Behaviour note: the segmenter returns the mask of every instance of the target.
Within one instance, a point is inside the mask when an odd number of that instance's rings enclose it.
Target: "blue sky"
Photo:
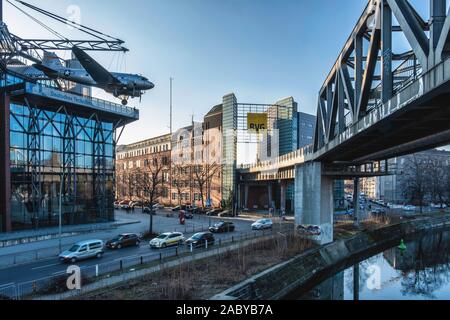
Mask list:
[[[193,113],[198,121],[214,105],[220,103],[223,95],[234,91],[240,102],[271,103],[283,97],[292,96],[299,102],[301,112],[314,113],[318,91],[367,2],[366,0],[156,0],[76,0],[26,0],[42,8],[67,17],[67,8],[71,5],[77,5],[81,10],[81,23],[125,40],[130,52],[125,55],[110,53],[94,53],[94,57],[113,71],[122,71],[144,74],[156,84],[156,88],[145,95],[141,103],[134,99],[131,104],[141,109],[141,121],[128,126],[120,142],[127,143],[169,132],[169,78],[174,76],[174,128],[189,124]],[[47,32],[7,4],[5,10],[5,20],[12,32],[23,37],[50,37]],[[45,22],[65,35],[76,38],[85,37],[43,17]],[[101,97],[111,99],[106,94],[99,93]],[[423,0],[413,0],[414,4]],[[424,6],[424,15],[428,12]]]

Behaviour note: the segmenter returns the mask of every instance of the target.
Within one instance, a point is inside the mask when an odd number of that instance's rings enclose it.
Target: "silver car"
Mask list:
[[[101,258],[104,253],[104,242],[101,240],[91,240],[79,242],[73,245],[69,250],[62,252],[59,256],[59,260],[64,263],[70,262],[71,263],[75,263],[78,261],[96,257],[97,258]]]
[[[261,219],[252,224],[252,230],[257,230],[272,229],[273,225],[273,221],[270,219]]]

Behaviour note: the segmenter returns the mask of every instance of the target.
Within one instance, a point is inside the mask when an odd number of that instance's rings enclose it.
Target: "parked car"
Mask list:
[[[253,230],[257,230],[272,229],[273,227],[273,221],[270,219],[260,219],[251,225],[252,229]]]
[[[386,210],[379,208],[372,210],[371,213],[373,216],[382,216],[386,215]]]
[[[155,210],[151,210],[150,207],[144,207],[143,209],[143,213],[149,214],[156,215],[156,211]]]
[[[184,236],[182,233],[178,232],[172,232],[168,233],[164,233],[157,237],[151,240],[149,244],[151,248],[165,248],[171,246],[177,246],[183,244],[184,240]]]
[[[133,209],[143,208],[144,204],[143,203],[139,201],[134,201],[136,202],[131,202],[129,206],[132,210]]]
[[[59,256],[59,260],[64,263],[70,262],[71,263],[75,263],[78,261],[96,257],[97,258],[101,258],[104,253],[104,244],[102,240],[87,240],[89,241],[84,241],[74,244],[69,250],[62,252]]]
[[[436,204],[432,203],[431,206],[431,208],[436,209],[446,209],[447,207],[447,205],[445,204]]]
[[[213,226],[209,228],[209,231],[213,233],[221,233],[234,232],[235,230],[235,225],[231,222],[220,222],[218,223],[217,223]]]
[[[120,203],[121,202],[118,201],[114,202],[114,209],[120,209]]]
[[[189,220],[194,218],[194,217],[193,213],[186,210],[181,210],[179,211],[179,215],[180,217],[183,212],[185,219],[189,219]]]
[[[206,241],[209,245],[207,246],[214,245],[215,241],[214,235],[212,233],[208,232],[202,232],[194,235],[185,241],[186,246],[191,246],[191,245],[195,248],[202,247],[206,247]]]
[[[221,209],[214,209],[209,211],[205,214],[208,216],[217,216],[222,212],[224,211]]]
[[[130,208],[130,201],[124,200],[125,201],[121,201],[119,204],[119,208],[123,210],[126,210]]]
[[[220,215],[217,216],[222,217],[234,217],[233,213],[231,211],[225,210],[227,211],[224,211],[218,214]]]
[[[403,210],[406,211],[415,211],[416,209],[416,207],[412,205],[407,205],[403,207]]]
[[[164,209],[164,205],[160,204],[154,204],[153,207],[154,210],[160,210]]]
[[[106,242],[106,247],[112,249],[121,249],[125,247],[135,246],[139,246],[141,241],[138,235],[134,234],[121,234],[115,238]]]
[[[181,206],[177,206],[173,208],[172,207],[172,211],[175,212],[181,210]]]

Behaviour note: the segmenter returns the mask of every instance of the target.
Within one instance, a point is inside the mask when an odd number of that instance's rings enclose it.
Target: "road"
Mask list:
[[[146,240],[138,247],[125,248],[120,250],[107,250],[102,258],[83,261],[77,264],[82,268],[88,269],[91,274],[98,264],[98,273],[103,274],[120,268],[121,260],[123,269],[139,263],[142,256],[145,263],[154,260],[159,260],[161,256],[174,256],[176,249],[170,248],[159,250],[152,250]],[[0,270],[0,287],[13,283],[17,284],[59,275],[65,274],[68,266],[59,262],[56,255],[59,250],[49,258],[28,263],[9,267]],[[176,231],[183,232],[186,238],[202,230],[207,230],[210,224],[218,222],[221,218],[211,218],[203,216],[197,216],[192,220],[188,220],[186,226],[180,226],[178,218],[170,218],[165,216],[167,212],[161,210],[154,218],[154,228],[157,233]],[[117,230],[105,231],[93,234],[87,234],[63,239],[64,249],[69,248],[73,243],[84,240],[95,239],[108,240],[121,233],[128,232],[140,233],[148,230],[149,222],[149,215],[136,213],[130,215],[134,219],[139,219],[141,223],[121,227]],[[252,235],[259,236],[263,233],[258,231],[251,232],[251,226],[253,220],[234,219],[228,219],[233,221],[236,227],[236,231],[232,233],[222,234],[215,235],[216,242],[231,240],[231,237],[238,241],[243,237]],[[124,213],[118,212],[119,215]]]

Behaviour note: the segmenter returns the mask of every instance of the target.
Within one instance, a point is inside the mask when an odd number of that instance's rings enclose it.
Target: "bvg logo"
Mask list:
[[[248,123],[247,130],[255,132],[259,132],[262,131],[267,130],[268,126],[268,117],[266,113],[249,113],[247,116],[247,121]]]

